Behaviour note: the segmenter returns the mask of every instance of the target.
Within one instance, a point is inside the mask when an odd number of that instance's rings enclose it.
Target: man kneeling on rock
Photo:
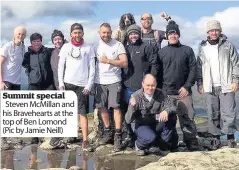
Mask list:
[[[131,124],[133,131],[136,136],[135,147],[137,155],[145,155],[145,151],[155,150],[158,145],[160,149],[164,149],[173,150],[177,147],[178,141],[178,135],[176,129],[176,124],[177,118],[175,114],[176,109],[172,101],[160,90],[155,88],[157,85],[156,80],[152,74],[146,74],[143,80],[141,89],[132,94],[129,104],[128,110],[125,117],[126,123]]]

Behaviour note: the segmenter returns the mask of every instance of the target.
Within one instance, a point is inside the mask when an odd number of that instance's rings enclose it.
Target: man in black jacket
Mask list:
[[[159,88],[162,88],[163,91],[172,98],[177,100],[177,110],[182,132],[183,130],[184,140],[189,150],[198,150],[198,142],[196,137],[197,133],[195,124],[193,120],[194,118],[194,111],[192,99],[191,93],[192,94],[191,88],[195,83],[196,63],[196,59],[193,50],[188,46],[181,44],[179,40],[180,35],[180,31],[178,25],[174,21],[170,21],[166,29],[166,34],[168,41],[168,45],[159,50],[158,56],[159,58],[160,69],[158,77],[159,83]]]
[[[144,150],[146,149],[151,150],[150,147],[158,145],[160,148],[172,150],[176,148],[178,143],[178,137],[176,129],[176,122],[177,118],[175,113],[176,109],[174,104],[172,100],[160,90],[155,88],[157,87],[156,79],[151,74],[147,74],[143,79],[142,84],[142,88],[134,93],[132,95],[128,109],[126,114],[125,119],[127,123],[132,125],[132,129],[137,137],[135,144],[136,154],[139,155],[143,155],[145,154]],[[156,141],[158,137],[159,141]]]
[[[127,46],[125,47],[127,55],[128,61],[128,67],[123,69],[122,75],[124,88],[124,93],[126,98],[124,98],[126,103],[128,103],[129,98],[132,93],[141,88],[141,83],[145,74],[150,73],[155,76],[157,73],[158,67],[157,58],[157,54],[155,50],[153,50],[153,47],[143,42],[140,36],[141,34],[141,29],[139,26],[135,25],[131,25],[127,30],[127,34],[128,38],[129,41]]]

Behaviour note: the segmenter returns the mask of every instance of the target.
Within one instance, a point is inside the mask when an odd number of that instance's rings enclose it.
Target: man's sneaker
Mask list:
[[[82,151],[89,152],[93,152],[94,150],[92,146],[91,147],[88,141],[83,141],[82,144]]]
[[[119,152],[121,150],[122,144],[122,140],[121,133],[115,133],[114,138],[114,151]]]
[[[227,141],[229,149],[230,148],[236,148],[237,144],[235,141],[235,139],[231,139],[227,140]]]
[[[31,140],[31,144],[38,144],[39,142],[39,138],[37,137],[33,137]]]
[[[113,135],[111,130],[109,129],[105,129],[104,134],[102,139],[101,137],[99,144],[102,145],[108,144],[113,142]]]
[[[6,138],[4,137],[2,138],[1,139],[1,150],[6,150],[10,149],[10,146],[7,142]]]
[[[137,156],[144,156],[145,155],[145,151],[138,148],[136,142],[135,143],[135,151]]]

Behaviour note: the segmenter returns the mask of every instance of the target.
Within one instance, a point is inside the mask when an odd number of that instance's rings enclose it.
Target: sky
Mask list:
[[[239,15],[239,2],[234,1],[232,2],[214,1],[210,2],[204,1],[199,2],[181,1],[170,1],[166,2],[162,1],[84,1],[1,1],[1,45],[12,39],[14,28],[19,25],[24,25],[27,29],[27,36],[25,40],[25,45],[30,45],[29,37],[32,33],[37,32],[43,35],[43,43],[47,46],[52,46],[51,35],[54,29],[58,29],[62,31],[66,38],[66,39],[70,39],[70,27],[73,23],[78,22],[82,23],[85,32],[84,39],[90,43],[98,42],[99,38],[98,31],[100,23],[109,22],[114,30],[118,27],[120,17],[125,13],[132,13],[136,19],[137,24],[140,25],[140,15],[145,12],[149,12],[153,15],[154,21],[153,28],[156,29],[165,30],[167,22],[159,16],[162,12],[166,12],[178,23],[181,33],[180,42],[191,47],[196,51],[200,41],[206,37],[205,28],[206,22],[211,19],[216,19],[220,21],[222,25],[223,33],[227,35],[228,39],[235,44],[236,48],[239,49],[239,25],[237,19]],[[168,44],[165,40],[163,44],[164,45]]]

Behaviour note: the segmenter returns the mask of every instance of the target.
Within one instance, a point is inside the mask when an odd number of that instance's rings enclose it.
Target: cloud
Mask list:
[[[9,41],[12,37],[12,33],[15,26],[20,25],[25,25],[28,32],[28,37],[35,32],[40,32],[43,36],[43,43],[51,47],[51,34],[54,29],[60,29],[64,34],[66,39],[70,40],[70,27],[73,23],[78,22],[83,23],[85,35],[84,37],[86,41],[93,43],[99,40],[98,30],[100,25],[104,22],[108,22],[112,25],[113,30],[117,28],[120,17],[111,19],[109,15],[101,20],[93,21],[91,16],[94,16],[94,9],[98,4],[95,2],[74,2],[68,3],[59,1],[55,2],[54,1],[45,3],[46,2],[20,2],[26,4],[20,5],[24,8],[19,8],[19,3],[7,2],[2,2],[2,10],[1,15],[6,18],[19,18],[13,22],[13,20],[9,19],[8,20],[4,19],[2,23],[2,33],[1,38],[2,42]],[[198,45],[202,39],[206,39],[205,26],[206,22],[211,19],[216,19],[220,21],[222,25],[223,31],[228,37],[228,38],[239,50],[239,36],[238,32],[239,28],[239,24],[234,23],[239,15],[239,7],[233,7],[225,9],[224,11],[217,12],[212,16],[203,16],[197,20],[193,21],[177,16],[171,16],[176,21],[180,28],[181,34],[180,40],[183,44],[191,46],[196,54]],[[156,13],[153,13],[154,22],[153,27],[155,29],[165,30],[167,24],[165,20],[161,18],[160,14]],[[57,16],[52,23],[46,18],[50,16]],[[140,16],[135,16],[137,24],[140,25]],[[32,19],[36,17],[41,18],[41,20],[37,19],[38,20]],[[163,45],[167,45],[167,41],[163,41]],[[29,43],[29,39],[26,39],[26,43]],[[85,16],[80,17],[83,12]]]
[[[49,2],[43,1],[20,1],[22,2],[16,1],[3,1],[2,3],[1,1],[2,8],[2,12],[3,10],[2,16],[5,20],[6,18],[10,19],[14,18],[23,19],[28,19],[44,17],[46,16],[51,17],[62,17],[60,16],[69,17],[82,17],[95,15],[94,10],[94,9],[97,5],[97,2],[85,1],[73,1],[69,3],[68,1],[47,1]],[[19,8],[19,5],[21,5],[21,8]]]

